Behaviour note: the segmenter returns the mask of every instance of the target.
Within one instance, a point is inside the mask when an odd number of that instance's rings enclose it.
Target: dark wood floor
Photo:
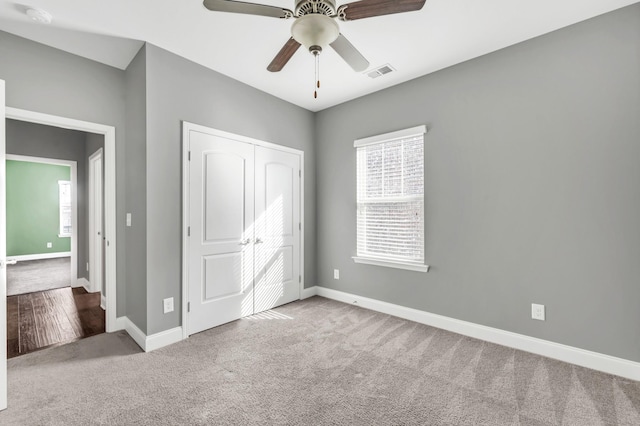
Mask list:
[[[7,297],[7,357],[11,358],[51,346],[56,346],[105,332],[105,313],[100,307],[100,293],[87,293],[84,288],[66,288],[57,289]]]

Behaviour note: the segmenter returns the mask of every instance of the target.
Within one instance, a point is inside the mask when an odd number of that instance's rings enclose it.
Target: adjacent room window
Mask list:
[[[427,272],[424,253],[424,136],[426,132],[426,126],[418,126],[413,128],[382,135],[357,140],[353,143],[357,153],[357,255],[353,260],[359,263],[365,263]]]
[[[71,237],[72,229],[71,213],[72,209],[71,200],[71,181],[58,181],[59,189],[59,237]]]

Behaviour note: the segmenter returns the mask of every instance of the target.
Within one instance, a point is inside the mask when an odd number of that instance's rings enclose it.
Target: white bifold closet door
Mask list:
[[[205,133],[190,131],[188,140],[190,153],[188,194],[189,198],[188,277],[188,335],[213,327],[299,299],[300,261],[300,156],[290,152],[255,145]]]

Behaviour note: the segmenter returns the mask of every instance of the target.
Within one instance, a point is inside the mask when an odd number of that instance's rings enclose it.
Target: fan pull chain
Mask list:
[[[314,98],[317,98],[317,91],[320,87],[319,72],[319,57],[322,49],[319,45],[314,45],[309,48],[309,51],[313,54],[314,58],[315,71],[314,92]]]
[[[314,94],[314,98],[317,98],[317,91],[320,87],[319,74],[319,52],[314,52],[315,70],[315,83]]]

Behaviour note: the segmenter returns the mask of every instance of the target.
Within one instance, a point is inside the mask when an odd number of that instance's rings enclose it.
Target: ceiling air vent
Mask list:
[[[371,78],[376,78],[389,73],[396,70],[389,65],[390,64],[386,64],[377,68],[366,72],[367,75]]]

